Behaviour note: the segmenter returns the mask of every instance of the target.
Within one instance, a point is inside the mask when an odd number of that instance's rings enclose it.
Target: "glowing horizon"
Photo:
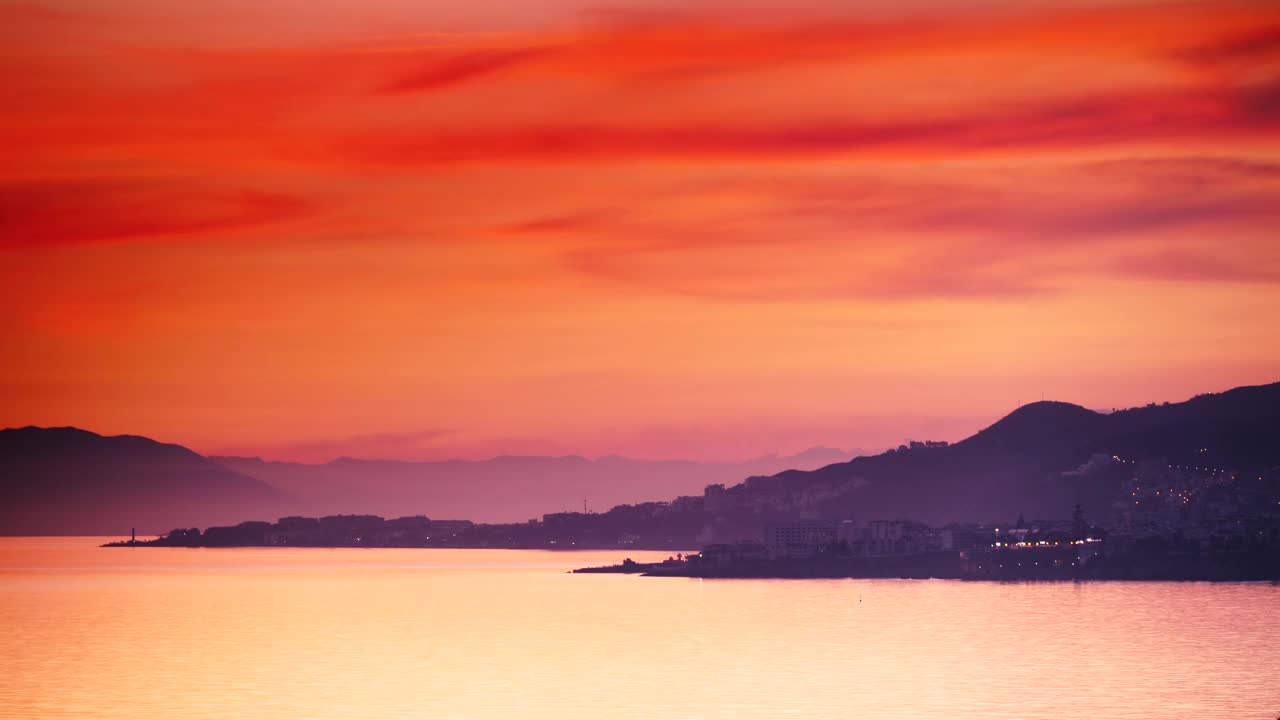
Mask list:
[[[0,168],[0,425],[74,425],[105,434],[138,433],[203,451],[313,461],[339,455],[438,459],[533,453],[733,460],[822,446],[880,448],[911,438],[957,440],[1041,395],[1094,408],[1130,406],[1280,380],[1280,10],[1266,2],[1040,2],[963,7],[939,0],[847,8],[828,3],[647,3],[624,10],[561,0],[491,13],[462,2],[230,2],[215,7],[128,1],[0,4],[9,163]]]

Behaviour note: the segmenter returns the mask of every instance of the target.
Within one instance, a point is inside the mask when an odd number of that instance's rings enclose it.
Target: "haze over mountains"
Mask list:
[[[295,499],[295,513],[306,515],[356,512],[389,516],[422,513],[437,518],[458,518],[484,522],[522,522],[552,512],[584,509],[584,503],[595,512],[619,505],[700,493],[707,484],[735,483],[750,475],[775,473],[792,468],[814,469],[859,453],[816,447],[795,455],[767,456],[740,462],[653,461],[610,456],[593,460],[582,457],[502,456],[482,461],[413,462],[343,458],[321,464],[269,462],[254,458],[214,456],[210,459],[237,472],[260,479]]]
[[[105,437],[72,428],[0,430],[0,534],[123,534],[130,526],[146,532],[301,514],[371,513],[390,517],[415,514],[489,522],[519,522],[551,512],[580,511],[585,498],[594,510],[693,495],[698,502],[673,504],[671,521],[691,531],[720,524],[721,536],[750,533],[759,523],[783,517],[908,518],[930,522],[1064,516],[1079,502],[1098,519],[1110,509],[1128,466],[1105,461],[1110,457],[1228,470],[1257,475],[1280,466],[1280,382],[1105,414],[1062,402],[1037,402],[1022,407],[969,438],[953,444],[926,444],[845,460],[851,455],[820,447],[791,457],[768,457],[741,463],[654,462],[614,457],[501,457],[479,462],[406,462],[341,459],[319,465],[267,462],[254,458],[206,458],[182,447],[131,436]],[[729,487],[703,496],[704,487],[717,482]],[[645,521],[657,527],[665,521],[654,515]]]
[[[416,514],[490,522],[524,521],[551,512],[583,508],[584,499],[596,510],[620,504],[701,492],[708,483],[733,483],[753,474],[772,474],[788,468],[816,468],[851,456],[844,451],[817,447],[792,456],[768,456],[741,462],[648,461],[613,456],[592,460],[580,457],[499,457],[483,461],[410,462],[341,458],[325,464],[266,462],[256,458],[205,457],[183,447],[134,436],[105,437],[78,428],[28,428],[0,430],[0,534],[124,534],[134,527],[145,533],[163,532],[173,528],[234,523],[248,519],[274,519],[283,515],[372,514],[399,516]]]

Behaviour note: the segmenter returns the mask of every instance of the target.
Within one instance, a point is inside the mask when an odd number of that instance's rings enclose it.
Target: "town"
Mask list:
[[[255,521],[224,527],[177,529],[155,540],[124,540],[111,546],[209,547],[262,546],[295,547],[375,547],[671,550],[672,560],[656,564],[627,562],[608,568],[583,568],[588,572],[641,572],[651,575],[714,577],[916,577],[987,579],[1139,579],[1280,580],[1280,486],[1274,473],[1246,477],[1217,468],[1132,460],[1114,455],[1094,458],[1075,473],[1080,477],[1100,473],[1119,480],[1104,525],[1090,522],[1079,504],[1061,514],[1068,519],[928,523],[906,519],[875,519],[859,523],[848,513],[839,518],[839,487],[788,488],[770,478],[758,478],[731,489],[712,484],[702,496],[616,507],[604,513],[575,512],[551,513],[522,524],[486,524],[415,516],[389,519],[368,515],[338,515],[319,518],[285,517],[275,522]]]

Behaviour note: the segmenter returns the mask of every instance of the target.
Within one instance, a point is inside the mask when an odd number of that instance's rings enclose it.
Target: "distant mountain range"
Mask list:
[[[583,510],[584,502],[595,512],[618,505],[686,495],[701,495],[706,484],[737,482],[750,475],[776,473],[789,468],[814,469],[852,456],[849,452],[817,446],[796,455],[763,457],[739,462],[652,461],[613,456],[593,460],[582,457],[501,456],[481,461],[414,462],[344,458],[321,464],[267,462],[257,458],[215,457],[209,458],[227,468],[258,479],[297,499],[295,511],[306,516],[342,512],[392,516],[421,513],[437,519],[454,518],[486,522],[522,522],[552,512]]]
[[[423,514],[438,518],[461,518],[485,521],[523,521],[550,512],[582,508],[584,499],[595,510],[657,497],[702,493],[703,486],[796,467],[815,468],[850,456],[843,451],[818,447],[792,456],[768,456],[745,462],[646,461],[612,456],[594,460],[578,457],[499,457],[483,461],[407,462],[343,458],[320,465],[262,461],[256,458],[204,457],[186,448],[135,436],[105,437],[79,428],[24,428],[0,430],[0,535],[47,534],[124,534],[136,527],[140,533],[164,532],[176,527],[200,527],[296,514],[366,513],[393,516]]]
[[[1112,458],[1227,470],[1256,475],[1280,466],[1280,383],[1197,396],[1191,400],[1104,413],[1061,402],[1037,402],[1022,407],[972,437],[956,443],[920,443],[868,457],[819,447],[798,455],[729,463],[569,457],[498,457],[486,461],[408,462],[343,459],[315,465],[232,457],[207,458],[182,447],[131,436],[105,437],[72,428],[25,428],[0,431],[0,534],[122,534],[133,526],[146,533],[300,514],[366,513],[392,517],[417,514],[489,522],[518,522],[553,512],[581,511],[584,498],[595,512],[619,505],[687,496],[683,502],[590,515],[604,537],[630,533],[641,514],[646,532],[675,536],[749,537],[765,521],[790,517],[907,518],[930,522],[1066,517],[1078,502],[1099,521],[1112,509],[1130,464],[1097,461]],[[704,486],[714,484],[726,485],[702,495]]]

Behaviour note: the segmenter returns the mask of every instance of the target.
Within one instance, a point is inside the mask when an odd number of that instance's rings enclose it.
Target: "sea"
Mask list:
[[[0,538],[0,717],[8,720],[379,719],[850,719],[1274,719],[1280,716],[1280,585],[1269,583],[1107,582],[975,582],[932,580],[711,580],[569,573],[575,567],[661,559],[665,552],[412,549],[259,549],[99,548],[107,538]]]

